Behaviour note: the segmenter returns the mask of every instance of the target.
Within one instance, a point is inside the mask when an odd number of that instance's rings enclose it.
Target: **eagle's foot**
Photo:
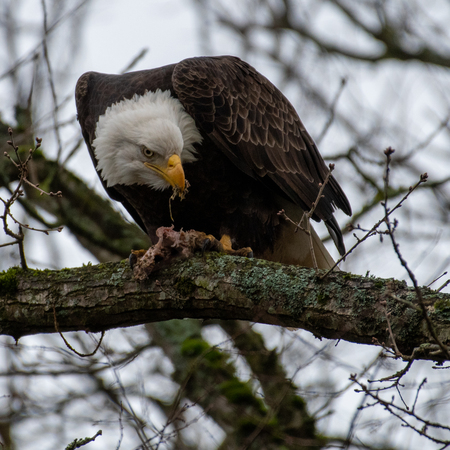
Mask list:
[[[222,243],[215,238],[215,237],[211,235],[207,235],[201,232],[194,232],[198,234],[198,239],[196,241],[198,245],[202,244],[200,249],[203,256],[205,252],[223,252],[224,250]]]
[[[160,268],[169,263],[176,258],[180,258],[185,259],[192,256],[196,252],[215,251],[237,256],[254,257],[251,248],[244,248],[237,250],[231,249],[231,241],[228,235],[223,236],[221,240],[217,240],[214,236],[193,230],[187,231],[174,231],[172,227],[161,227],[157,229],[156,234],[159,239],[156,245],[150,247],[147,251],[143,250],[132,251],[129,258],[131,268],[132,267],[135,279],[140,280],[145,280],[155,268]]]
[[[220,241],[211,235],[205,235],[201,250],[203,255],[207,251],[223,252],[229,255],[240,256],[251,258],[253,257],[253,250],[249,247],[241,248],[237,250],[233,250],[230,236],[225,234],[221,237]],[[200,235],[205,233],[198,232]]]

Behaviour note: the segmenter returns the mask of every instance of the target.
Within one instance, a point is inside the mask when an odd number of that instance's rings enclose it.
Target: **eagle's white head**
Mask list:
[[[123,100],[109,107],[99,118],[96,129],[96,137],[92,144],[98,163],[97,168],[108,187],[118,184],[129,185],[135,184],[147,185],[160,191],[171,186],[182,192],[185,186],[184,172],[182,165],[196,160],[194,144],[202,142],[202,138],[193,119],[184,109],[179,100],[171,96],[170,91],[157,90],[156,92],[148,92],[141,96],[136,95],[130,99]]]

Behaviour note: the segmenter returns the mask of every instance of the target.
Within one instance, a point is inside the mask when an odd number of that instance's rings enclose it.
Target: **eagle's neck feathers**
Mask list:
[[[144,166],[144,162],[148,162],[148,158],[143,153],[143,147],[153,151],[152,163],[162,165],[166,164],[171,155],[177,154],[181,159],[182,163],[188,163],[196,160],[194,144],[202,142],[202,138],[192,117],[187,114],[179,100],[171,96],[170,91],[157,90],[156,92],[146,92],[143,96],[136,95],[132,98],[123,100],[107,108],[104,114],[99,117],[96,129],[96,137],[92,144],[98,163],[97,169],[109,187],[118,184],[130,185],[134,184],[147,185],[158,190],[169,188],[169,184],[155,173]]]

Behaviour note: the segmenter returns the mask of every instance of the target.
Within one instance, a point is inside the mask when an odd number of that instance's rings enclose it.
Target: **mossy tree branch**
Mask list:
[[[146,282],[136,282],[126,262],[105,264],[58,271],[23,271],[16,268],[2,274],[0,278],[0,332],[17,338],[29,334],[55,332],[55,317],[60,331],[78,330],[97,331],[146,323],[185,318],[210,319],[237,319],[283,326],[303,328],[319,336],[367,344],[380,342],[389,347],[393,345],[388,329],[388,320],[398,349],[405,355],[414,351],[414,358],[442,360],[418,307],[414,291],[403,282],[351,275],[343,272],[332,273],[322,280],[314,270],[257,260],[219,255],[212,253],[204,257],[195,257],[186,261],[179,261],[155,273]],[[450,341],[450,295],[422,288],[423,298],[437,336],[446,346]]]

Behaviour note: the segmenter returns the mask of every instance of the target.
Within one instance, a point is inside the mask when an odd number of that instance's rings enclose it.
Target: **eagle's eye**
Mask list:
[[[143,155],[149,158],[151,158],[154,154],[155,153],[146,147],[144,146],[143,145],[142,150]]]

